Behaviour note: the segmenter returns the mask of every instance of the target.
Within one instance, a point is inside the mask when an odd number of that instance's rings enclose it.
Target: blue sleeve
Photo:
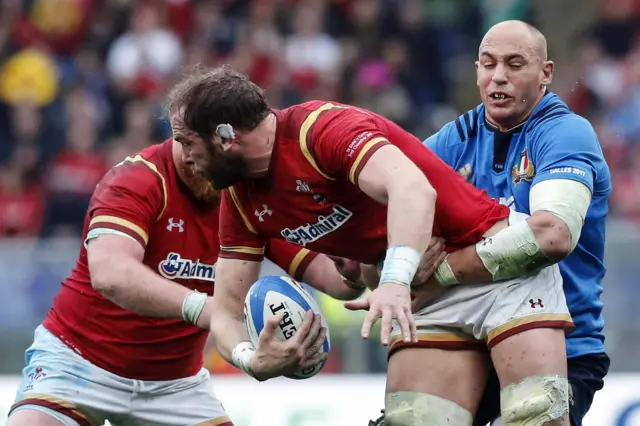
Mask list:
[[[547,126],[541,128],[530,145],[531,155],[536,171],[533,185],[549,179],[571,179],[584,184],[593,192],[596,171],[600,163],[604,161],[603,154],[595,132],[589,122],[577,115],[572,115],[561,119],[554,120]]]

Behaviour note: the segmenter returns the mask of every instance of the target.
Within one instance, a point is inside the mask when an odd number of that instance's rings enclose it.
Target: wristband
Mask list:
[[[255,354],[255,349],[252,343],[248,341],[243,341],[238,344],[232,351],[232,364],[243,371],[250,376],[255,377],[251,368],[251,363],[252,359]]]
[[[386,255],[380,277],[380,283],[394,283],[403,285],[409,288],[421,261],[421,256],[419,252],[411,247],[407,246],[396,245],[387,249]]]
[[[434,273],[434,275],[438,283],[443,287],[449,287],[460,283],[451,268],[450,264],[448,262],[448,253],[447,255],[440,265],[439,265]]]
[[[203,310],[207,300],[207,294],[196,291],[198,290],[193,290],[186,296],[183,302],[182,307],[182,316],[184,320],[195,325],[197,321]]]

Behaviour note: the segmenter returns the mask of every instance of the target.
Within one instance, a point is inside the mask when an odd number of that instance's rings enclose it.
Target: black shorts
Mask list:
[[[572,390],[572,399],[570,405],[570,414],[571,426],[582,426],[582,421],[592,403],[595,392],[603,388],[603,379],[609,370],[610,358],[604,353],[599,354],[590,354],[577,357],[568,360],[568,377]],[[500,386],[495,370],[491,371],[486,388],[475,418],[474,426],[484,426],[499,417],[500,409]]]

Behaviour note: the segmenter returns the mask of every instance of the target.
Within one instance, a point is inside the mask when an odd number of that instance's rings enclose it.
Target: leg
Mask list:
[[[569,413],[571,426],[582,426],[582,421],[589,409],[593,400],[595,393],[603,387],[603,379],[607,374],[610,362],[609,357],[604,353],[598,354],[590,354],[581,356],[568,360],[568,376],[571,389],[571,393]],[[486,426],[487,422],[480,419],[477,413],[474,426]],[[499,397],[499,387],[496,376],[496,388],[491,391],[495,398]],[[488,397],[488,385],[483,398]],[[496,423],[491,426],[502,426],[504,423]],[[494,413],[499,414],[499,405]],[[483,409],[483,402],[481,402],[481,407],[478,412]],[[486,420],[486,416],[482,418]]]
[[[486,383],[489,363],[484,337],[475,335],[482,327],[495,301],[494,292],[502,284],[455,286],[415,313],[419,342],[406,344],[398,338],[399,331],[394,327],[388,370],[385,425],[398,426],[471,426]]]
[[[108,413],[127,410],[126,404],[132,391],[126,387],[126,383],[109,373],[93,365],[70,349],[43,327],[37,327],[34,342],[26,353],[27,366],[23,369],[23,376],[16,397],[16,401],[11,408],[9,416],[11,425],[45,425],[88,426],[101,425]]]
[[[560,329],[538,328],[527,330],[504,339],[492,348],[491,355],[501,384],[501,417],[506,426],[569,426],[569,388],[567,376],[566,355],[564,331]]]
[[[28,407],[21,408],[23,409],[14,410],[8,418],[7,426],[30,426],[34,425],[45,426],[78,426],[78,423],[69,418],[61,418],[60,414],[53,412],[48,413],[40,410],[39,407],[28,408]]]
[[[581,426],[584,417],[591,406],[595,393],[603,387],[603,379],[608,372],[610,361],[609,357],[605,353],[584,355],[574,358],[568,360],[568,375],[569,381],[572,391],[572,395],[570,407],[570,414],[571,426]]]
[[[486,381],[488,357],[486,352],[475,350],[448,350],[432,348],[409,347],[393,352],[389,358],[385,421],[385,426],[454,426],[471,426]]]
[[[559,268],[555,265],[543,269],[534,275],[502,283],[494,292],[495,299],[482,325],[480,334],[474,337],[486,339],[500,383],[501,419],[505,426],[569,426],[569,390],[564,332],[574,327],[566,305]]]
[[[500,384],[495,369],[491,369],[484,392],[474,419],[474,426],[485,426],[500,416]]]
[[[139,394],[134,398],[130,417],[132,422],[141,425],[168,426],[185,426],[189,425],[202,426],[234,426],[212,389],[209,372],[202,368],[199,373],[194,376],[181,379],[166,381],[143,381]]]

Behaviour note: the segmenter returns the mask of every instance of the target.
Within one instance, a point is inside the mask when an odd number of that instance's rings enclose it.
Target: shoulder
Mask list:
[[[166,155],[163,151],[163,145],[155,145],[126,158],[112,167],[105,177],[105,183],[116,183],[125,185],[134,189],[140,186],[146,187],[153,186],[158,184],[166,190],[168,174],[168,167]]]
[[[548,105],[547,112],[532,118],[532,122],[527,127],[527,132],[533,149],[543,149],[547,146],[557,149],[570,149],[577,150],[584,149],[600,151],[599,142],[595,130],[590,122],[583,117],[569,110],[565,103],[560,104]]]
[[[168,169],[166,148],[165,144],[155,145],[124,159],[109,170],[97,186],[93,197],[96,202],[100,200],[112,202],[117,199],[134,198],[151,203],[159,204],[163,211],[166,206],[168,187]]]
[[[480,123],[480,115],[483,109],[482,105],[480,105],[464,113],[452,122],[448,124],[449,130],[449,139],[453,142],[464,142],[477,136]]]
[[[478,133],[478,129],[480,125],[480,115],[482,111],[482,105],[478,106],[465,112],[453,121],[448,123],[441,129],[439,139],[443,143],[445,148],[452,145],[469,140],[476,137]]]
[[[424,144],[436,152],[441,153],[453,146],[466,142],[470,139],[475,138],[478,134],[483,107],[480,105],[467,111],[454,120],[446,124],[436,133],[424,141]]]

